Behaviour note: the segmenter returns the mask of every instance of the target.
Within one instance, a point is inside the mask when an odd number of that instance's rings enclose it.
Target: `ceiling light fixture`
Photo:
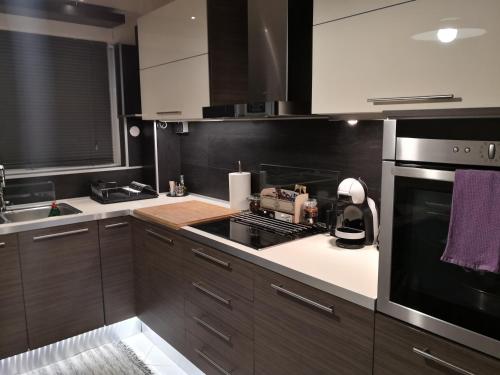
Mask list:
[[[191,20],[195,20],[197,18],[195,16],[191,16]]]
[[[358,124],[358,120],[350,119],[352,120],[347,120],[347,122],[350,126],[354,126]]]
[[[437,31],[437,36],[440,42],[444,43],[448,43],[452,42],[456,39],[458,34],[458,30],[455,28],[442,28]]]

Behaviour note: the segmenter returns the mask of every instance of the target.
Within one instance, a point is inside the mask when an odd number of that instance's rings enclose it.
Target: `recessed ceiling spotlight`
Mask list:
[[[440,42],[444,43],[448,43],[452,42],[456,39],[458,34],[458,30],[455,28],[443,28],[438,30],[437,35],[438,38]]]
[[[191,16],[191,20],[195,20],[197,18],[195,16]]]
[[[350,126],[354,126],[358,124],[358,120],[352,119],[350,120],[347,121],[347,122]]]

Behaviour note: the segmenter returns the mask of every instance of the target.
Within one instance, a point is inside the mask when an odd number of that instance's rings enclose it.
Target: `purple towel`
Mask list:
[[[500,172],[492,171],[464,170],[457,170],[455,176],[451,214],[447,246],[440,260],[471,269],[499,273],[500,269]]]

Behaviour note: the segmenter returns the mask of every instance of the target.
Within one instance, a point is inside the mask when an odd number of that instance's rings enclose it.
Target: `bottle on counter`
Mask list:
[[[61,214],[60,210],[56,202],[52,202],[48,217],[51,217],[60,216]]]
[[[309,198],[305,203],[304,201],[304,220],[306,224],[313,225],[317,223],[318,219],[318,209],[317,200],[313,198]]]

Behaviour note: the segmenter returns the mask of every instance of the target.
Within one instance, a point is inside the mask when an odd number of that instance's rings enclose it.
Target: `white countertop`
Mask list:
[[[337,247],[334,238],[327,234],[320,234],[267,248],[259,251],[191,227],[183,227],[180,232],[186,236],[261,266],[369,309],[374,310],[377,296],[378,266],[378,251],[373,245],[360,250],[348,250]],[[199,200],[228,207],[228,202],[196,195],[179,198],[171,198],[161,194],[159,198],[146,200],[103,205],[96,202],[87,197],[63,200],[58,202],[69,204],[83,212],[80,214],[56,217],[28,222],[0,224],[0,235],[5,234],[102,219],[133,214],[134,209],[191,200]]]

